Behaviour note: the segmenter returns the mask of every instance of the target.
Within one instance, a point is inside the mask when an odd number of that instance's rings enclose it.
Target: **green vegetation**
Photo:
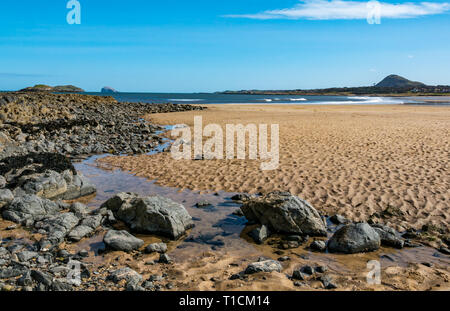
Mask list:
[[[357,95],[380,96],[435,96],[450,95],[450,86],[428,86],[422,83],[411,81],[397,75],[390,75],[374,86],[353,87],[331,88],[321,89],[303,90],[299,89],[295,90],[254,90],[228,91],[222,92],[225,94],[236,94],[259,95],[341,95],[348,96]]]

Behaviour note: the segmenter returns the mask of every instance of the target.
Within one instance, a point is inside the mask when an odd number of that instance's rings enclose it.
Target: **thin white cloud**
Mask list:
[[[274,10],[270,10],[254,14],[227,15],[224,17],[237,18],[259,19],[263,20],[274,19],[288,19],[327,20],[342,20],[367,19],[370,12],[375,8],[379,8],[381,18],[413,18],[422,16],[440,14],[450,10],[450,3],[423,2],[419,3],[403,3],[395,4],[379,2],[379,7],[375,1],[368,2],[354,1],[333,0],[329,1],[325,0],[304,0],[292,8]]]

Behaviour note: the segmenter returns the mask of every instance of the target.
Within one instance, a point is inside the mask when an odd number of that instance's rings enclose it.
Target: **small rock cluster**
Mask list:
[[[296,248],[310,237],[326,237],[328,232],[327,224],[314,207],[304,200],[285,192],[273,192],[260,196],[254,196],[236,195],[231,199],[244,202],[241,208],[242,214],[252,223],[257,223],[262,225],[249,232],[249,236],[258,244],[262,244],[270,236],[271,232],[284,234],[285,238],[279,245],[279,249],[287,249]],[[338,225],[337,229],[328,241],[316,240],[311,243],[309,249],[324,253],[327,249],[331,252],[348,254],[377,251],[381,245],[400,249],[404,247],[406,242],[399,233],[390,227],[378,224],[370,225],[366,223],[351,223],[340,215],[330,216],[330,221]]]

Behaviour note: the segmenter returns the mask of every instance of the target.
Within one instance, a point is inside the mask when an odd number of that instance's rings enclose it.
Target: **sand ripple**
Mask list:
[[[277,190],[288,191],[307,200],[324,213],[331,215],[338,213],[356,221],[367,220],[373,213],[380,213],[389,208],[397,212],[385,222],[400,230],[411,227],[420,228],[425,224],[431,224],[448,229],[450,214],[450,177],[449,170],[450,148],[450,109],[446,107],[392,106],[291,106],[223,105],[211,107],[208,111],[150,115],[152,121],[161,124],[186,124],[193,126],[193,115],[202,115],[204,124],[217,123],[223,126],[227,123],[280,123],[280,166],[276,171],[259,171],[259,161],[224,160],[192,161],[172,159],[169,152],[152,156],[122,157],[112,157],[101,160],[140,176],[155,180],[161,185],[196,190],[203,190],[256,193]]]

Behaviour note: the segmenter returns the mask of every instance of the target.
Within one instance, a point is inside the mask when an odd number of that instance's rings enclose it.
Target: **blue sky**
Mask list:
[[[205,0],[180,1],[170,0],[159,1],[81,0],[81,25],[69,25],[66,20],[68,0],[36,0],[32,1],[2,1],[0,5],[0,90],[15,90],[38,83],[54,85],[73,84],[90,91],[99,91],[102,86],[111,86],[121,91],[150,92],[190,92],[250,89],[287,89],[371,85],[389,74],[394,73],[429,84],[450,84],[450,12],[444,1],[433,1],[438,7],[420,7],[420,1],[407,1],[414,6],[389,8],[384,11],[391,18],[381,18],[381,24],[370,25],[360,15],[358,3],[319,3],[319,11],[310,8],[315,0],[304,3],[294,0],[229,0],[225,1]],[[346,14],[337,13],[343,4]],[[403,2],[399,1],[385,1],[385,5]]]

